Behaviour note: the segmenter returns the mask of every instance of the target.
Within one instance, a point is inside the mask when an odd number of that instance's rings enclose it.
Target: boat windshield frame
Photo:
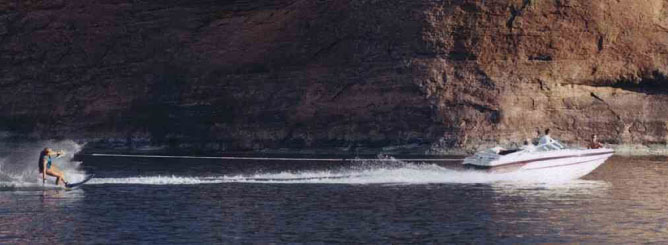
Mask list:
[[[549,142],[535,146],[533,150],[534,151],[541,152],[548,151],[561,150],[566,149],[566,147],[558,141],[553,139],[551,142]]]

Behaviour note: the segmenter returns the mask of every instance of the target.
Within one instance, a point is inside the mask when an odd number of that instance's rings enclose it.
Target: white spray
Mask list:
[[[46,147],[52,148],[57,151],[64,151],[66,154],[58,158],[53,158],[53,164],[55,165],[65,173],[65,179],[70,182],[76,182],[81,180],[85,177],[85,173],[80,168],[80,162],[72,160],[75,154],[81,150],[82,146],[70,140],[56,141],[20,142],[22,143],[10,142],[5,139],[0,139],[0,187],[6,188],[10,187],[33,187],[42,185],[41,176],[38,169],[38,161],[40,152]],[[48,176],[46,186],[51,187],[55,186],[55,177]]]
[[[460,169],[456,170],[430,163],[416,163],[406,162],[392,158],[382,158],[388,161],[364,160],[355,160],[349,165],[327,170],[287,170],[275,172],[261,172],[231,175],[199,176],[137,176],[117,178],[96,178],[90,181],[89,184],[124,184],[147,185],[181,185],[227,183],[256,183],[279,184],[403,184],[447,184],[451,183],[462,184],[472,184],[485,183],[489,184],[506,183],[527,184],[538,183],[555,183],[547,179],[538,179],[532,176],[527,177],[514,174],[498,174],[472,170]]]

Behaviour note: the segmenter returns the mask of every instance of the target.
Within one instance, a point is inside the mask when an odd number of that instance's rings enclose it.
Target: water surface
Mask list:
[[[536,183],[487,183],[483,175],[452,170],[436,164],[394,161],[387,163],[357,161],[348,163],[173,159],[149,159],[86,157],[76,168],[81,173],[95,173],[97,177],[78,190],[42,189],[26,182],[26,177],[5,179],[0,192],[0,243],[253,243],[257,244],[276,243],[418,243],[567,242],[620,243],[665,242],[668,238],[668,193],[665,175],[668,171],[665,158],[632,158],[614,157],[584,179],[565,183],[542,184]]]

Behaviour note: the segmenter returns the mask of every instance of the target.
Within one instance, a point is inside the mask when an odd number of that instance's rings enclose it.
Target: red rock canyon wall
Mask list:
[[[552,127],[555,136],[577,144],[595,132],[606,142],[618,144],[666,144],[668,137],[668,0],[581,0],[577,1],[501,0],[466,1],[420,0],[205,1],[201,0],[139,1],[118,0],[98,1],[3,1],[0,5],[0,130],[35,138],[70,138],[132,146],[147,144],[226,150],[274,148],[371,147],[413,144],[452,148],[470,148],[486,143],[517,141],[535,134],[536,128]]]

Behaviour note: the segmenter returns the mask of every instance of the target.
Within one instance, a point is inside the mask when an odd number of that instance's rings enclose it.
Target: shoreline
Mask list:
[[[444,147],[434,143],[428,143],[397,145],[378,147],[350,146],[328,147],[290,148],[229,149],[214,147],[207,145],[198,147],[192,144],[166,145],[134,144],[130,145],[107,141],[78,139],[39,139],[19,137],[4,137],[0,136],[0,143],[4,143],[5,148],[16,149],[19,145],[30,146],[35,149],[51,145],[56,145],[67,142],[67,144],[76,144],[79,151],[78,155],[105,154],[167,155],[190,156],[284,156],[288,155],[309,157],[314,156],[325,157],[329,156],[349,159],[358,156],[423,156],[428,157],[451,156],[459,156],[463,157],[471,155],[480,150],[501,146],[510,149],[520,147],[516,144],[507,144],[491,142],[480,142],[474,145],[466,145],[458,147]],[[605,147],[614,149],[617,156],[668,156],[668,144],[605,144]],[[566,143],[567,146],[582,147],[582,144],[572,144]]]
[[[301,149],[283,148],[276,149],[272,148],[256,150],[224,151],[220,151],[203,149],[181,148],[172,148],[165,146],[159,146],[136,148],[131,149],[111,147],[113,148],[90,147],[84,146],[79,155],[106,154],[155,155],[186,156],[211,157],[229,156],[234,157],[263,156],[274,156],[278,157],[291,156],[316,157],[335,157],[345,159],[351,159],[356,157],[401,156],[421,156],[434,158],[438,157],[449,156],[465,157],[473,154],[476,150],[472,147],[446,148],[436,149],[423,145],[418,146],[393,146],[378,148],[368,148],[360,147],[354,150],[344,147],[314,148]],[[615,150],[614,156],[636,156],[640,157],[645,156],[668,156],[668,145],[660,144],[643,145],[639,144],[609,144],[604,146]],[[494,145],[487,147],[478,147],[478,150],[486,149],[494,146]]]
[[[619,145],[610,145],[615,151],[614,155],[621,156],[668,156],[668,145],[664,144],[652,144],[648,145],[634,144],[621,144]]]

